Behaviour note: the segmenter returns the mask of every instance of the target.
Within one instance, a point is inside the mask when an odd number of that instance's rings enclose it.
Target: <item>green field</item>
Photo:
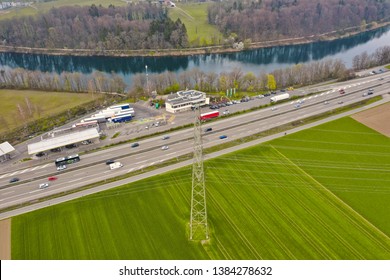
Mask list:
[[[2,90],[0,92],[0,121],[2,122],[0,126],[0,133],[8,129],[12,129],[21,125],[22,123],[20,114],[17,105],[19,104],[25,112],[26,120],[29,121],[43,117],[52,115],[59,113],[76,106],[91,101],[100,96],[95,94],[93,98],[90,94],[73,93],[53,92],[26,90]],[[27,107],[26,98],[29,100],[31,110],[33,113],[33,117],[27,117],[29,110]],[[6,125],[3,124],[5,119]]]
[[[189,167],[59,205],[18,216],[12,219],[12,259],[390,259],[390,229],[388,223],[388,215],[390,208],[390,140],[348,117],[336,121],[205,162],[209,223],[211,239],[205,243],[188,241],[188,224],[190,213],[191,171]]]
[[[15,17],[28,16],[32,16],[37,14],[41,12],[46,12],[53,8],[57,8],[63,6],[71,6],[75,5],[84,6],[90,6],[93,4],[97,5],[101,5],[107,8],[111,3],[115,6],[121,6],[126,5],[125,1],[117,0],[109,0],[111,1],[103,0],[54,0],[56,1],[42,2],[36,3],[31,7],[27,7],[15,8],[7,10],[0,12],[0,20],[7,19]]]
[[[177,7],[169,9],[169,15],[171,19],[175,21],[178,17],[185,24],[187,31],[189,41],[191,45],[195,45],[194,44],[203,46],[212,44],[217,45],[222,44],[223,37],[216,27],[208,24],[207,17],[207,8],[210,3],[191,3],[187,4],[177,4]]]

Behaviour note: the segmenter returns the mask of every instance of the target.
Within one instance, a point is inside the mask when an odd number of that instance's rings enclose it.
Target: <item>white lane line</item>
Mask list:
[[[127,173],[128,173],[134,170],[134,168],[132,168],[128,170]]]
[[[17,172],[10,173],[9,176],[12,176],[19,173],[19,171],[15,171]]]
[[[29,167],[28,169],[24,169],[24,170],[19,173],[22,174],[28,171],[30,171]]]
[[[84,178],[80,178],[76,179],[68,182],[70,183],[82,180]]]
[[[2,194],[2,195],[6,195],[16,192],[14,191],[11,191],[7,192]]]
[[[0,179],[8,176],[8,172],[7,174],[5,174],[1,176],[0,175]]]
[[[40,168],[40,166],[39,166],[32,168],[31,171],[33,171]]]

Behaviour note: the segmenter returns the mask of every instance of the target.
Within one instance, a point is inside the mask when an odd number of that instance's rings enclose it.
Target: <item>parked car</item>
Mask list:
[[[40,152],[35,155],[38,157],[42,157],[46,155],[44,152]]]
[[[40,184],[39,185],[39,189],[44,189],[48,187],[49,187],[49,183],[42,183]]]
[[[106,161],[106,165],[109,165],[115,162],[115,160],[111,159],[110,159]]]
[[[19,178],[15,177],[13,179],[12,177],[9,181],[9,183],[12,183],[20,181],[19,180]]]
[[[70,145],[66,145],[65,148],[70,149],[78,147],[75,145],[77,144],[68,144]]]
[[[165,145],[164,147],[163,145],[161,149],[164,150],[168,150],[169,148],[169,146]]]
[[[133,143],[131,146],[132,148],[140,146],[139,145],[139,143]]]
[[[226,139],[228,137],[226,135],[222,135],[218,138],[221,139]]]

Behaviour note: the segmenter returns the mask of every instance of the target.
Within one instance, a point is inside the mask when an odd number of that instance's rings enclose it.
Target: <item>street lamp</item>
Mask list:
[[[145,64],[146,74],[146,80],[147,94],[149,97],[149,91],[148,78],[148,74],[147,70],[148,66],[146,65]]]

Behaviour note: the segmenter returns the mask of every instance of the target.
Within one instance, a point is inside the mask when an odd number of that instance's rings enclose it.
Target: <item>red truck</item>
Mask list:
[[[219,111],[211,111],[213,112],[205,113],[200,115],[200,120],[207,120],[213,118],[215,118],[219,116]]]

